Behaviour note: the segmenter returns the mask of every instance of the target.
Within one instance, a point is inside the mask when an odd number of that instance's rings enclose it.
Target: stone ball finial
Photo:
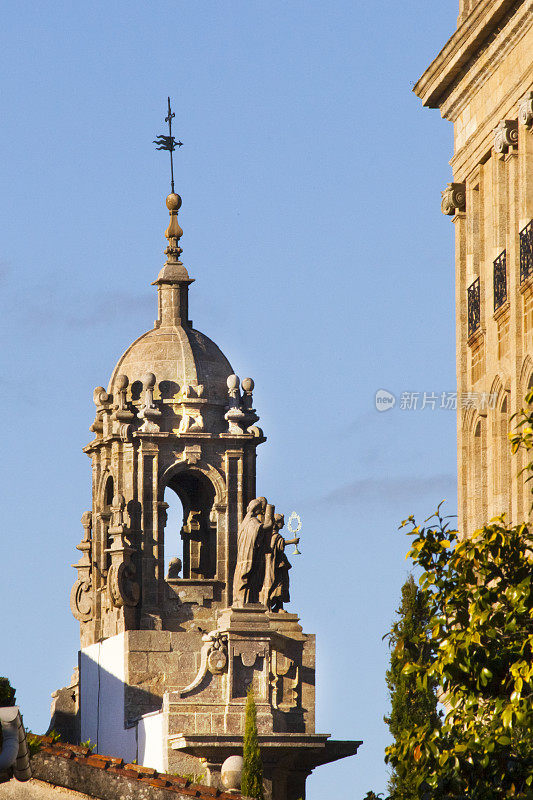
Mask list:
[[[115,385],[118,391],[122,391],[126,389],[129,384],[129,380],[127,376],[123,374],[119,374],[115,380]]]
[[[238,376],[234,374],[231,374],[227,379],[227,384],[228,388],[230,391],[239,389],[240,380]]]
[[[142,379],[143,387],[145,389],[150,389],[154,387],[156,382],[156,376],[150,372],[146,372]]]
[[[113,496],[112,503],[112,507],[117,508],[123,508],[125,504],[125,499],[123,495],[121,494],[116,494]]]
[[[166,199],[166,205],[169,211],[178,211],[182,204],[182,198],[178,194],[174,193],[170,193]]]
[[[178,557],[174,557],[176,558],[171,559],[169,563],[168,569],[167,578],[172,579],[179,578],[179,574],[182,568],[182,560]]]
[[[243,757],[238,755],[230,756],[223,762],[221,768],[221,781],[224,788],[228,791],[235,791],[240,789],[243,764]]]
[[[242,380],[242,387],[245,392],[253,392],[255,385],[255,384],[252,378],[247,377]]]

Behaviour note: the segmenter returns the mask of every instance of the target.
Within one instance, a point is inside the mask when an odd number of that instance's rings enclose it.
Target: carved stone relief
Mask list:
[[[227,640],[227,634],[215,630],[202,635],[203,644],[201,650],[200,666],[196,676],[190,684],[177,692],[180,697],[184,697],[198,688],[204,679],[208,671],[215,675],[219,675],[223,673],[227,670],[228,663]]]
[[[91,619],[93,615],[92,559],[92,516],[91,512],[85,512],[82,517],[81,521],[84,529],[84,536],[77,548],[82,554],[80,561],[74,566],[78,571],[78,579],[72,588],[70,598],[70,607],[73,614],[79,621],[85,622]]]
[[[501,120],[494,130],[494,149],[497,154],[504,154],[508,152],[510,148],[517,146],[518,140],[518,120]]]
[[[456,211],[464,212],[466,208],[466,191],[464,183],[448,183],[446,189],[442,192],[441,209],[442,213],[446,215],[454,215]]]
[[[108,530],[108,534],[112,541],[111,546],[108,551],[111,557],[111,562],[107,578],[107,586],[110,600],[115,607],[128,606],[134,606],[138,603],[140,596],[140,588],[135,579],[136,569],[131,557],[135,550],[126,540],[127,527],[125,520],[125,500],[121,494],[117,494],[113,499],[111,510],[111,524]]]
[[[275,709],[282,711],[289,711],[300,706],[301,685],[300,676],[300,668],[294,660],[283,654],[278,651],[273,651],[271,663],[270,682],[272,689],[272,704]]]
[[[533,127],[533,91],[529,91],[519,102],[518,111],[518,119],[521,124],[529,128]]]

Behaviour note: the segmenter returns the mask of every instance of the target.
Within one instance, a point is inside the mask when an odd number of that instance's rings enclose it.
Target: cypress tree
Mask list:
[[[412,730],[426,722],[431,722],[432,726],[438,726],[440,722],[437,709],[436,684],[431,684],[424,690],[416,687],[416,675],[402,673],[403,666],[410,661],[427,665],[429,656],[429,647],[423,644],[427,642],[426,633],[430,614],[424,595],[419,591],[411,574],[401,589],[401,602],[397,613],[400,617],[393,625],[389,634],[389,644],[391,648],[390,667],[386,674],[386,680],[390,695],[391,707],[390,715],[384,718],[394,738],[398,740],[401,735]],[[394,768],[391,772],[388,786],[391,800],[418,800],[417,777],[413,770],[406,775],[399,775]]]
[[[242,795],[259,800],[264,800],[262,765],[257,730],[256,707],[252,687],[248,688],[245,712],[245,726],[243,748],[243,767],[241,781],[241,791]]]

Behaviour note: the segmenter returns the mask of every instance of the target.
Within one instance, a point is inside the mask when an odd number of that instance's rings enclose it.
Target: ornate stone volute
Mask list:
[[[200,665],[197,673],[192,682],[184,688],[178,690],[177,694],[180,698],[185,697],[199,687],[208,672],[214,675],[221,675],[227,670],[228,664],[228,633],[217,630],[202,634],[202,645],[200,655]]]
[[[466,188],[464,183],[460,183],[452,182],[453,183],[448,183],[446,189],[442,192],[441,209],[443,214],[452,216],[457,212],[464,212],[466,208]]]
[[[506,153],[518,144],[518,120],[501,120],[493,131],[494,137],[493,147],[496,153],[502,155]]]
[[[155,405],[153,397],[154,389],[156,382],[156,376],[152,373],[146,373],[143,378],[143,385],[144,401],[139,414],[139,418],[144,420],[140,430],[143,432],[158,432],[161,428],[157,422],[161,416],[161,410]]]
[[[111,562],[107,577],[107,587],[110,599],[113,605],[117,607],[126,606],[136,606],[140,596],[140,586],[134,581],[136,569],[131,557],[135,550],[126,539],[127,527],[125,519],[125,500],[122,494],[118,494],[113,497],[111,509],[111,524],[108,529],[108,535],[111,541],[111,546],[105,550],[110,554]]]
[[[103,386],[99,386],[94,389],[93,396],[93,400],[96,406],[96,416],[94,421],[90,428],[97,436],[102,436],[104,431],[104,417],[106,413],[110,411],[110,405],[112,400],[112,396],[108,394]]]
[[[92,579],[92,515],[89,510],[82,515],[81,521],[84,529],[84,536],[77,548],[82,554],[79,562],[73,566],[78,570],[78,578],[71,590],[70,603],[71,610],[76,619],[81,622],[85,622],[91,619],[93,614]]]
[[[533,126],[533,91],[529,91],[519,102],[518,111],[518,119],[521,124],[531,129]]]

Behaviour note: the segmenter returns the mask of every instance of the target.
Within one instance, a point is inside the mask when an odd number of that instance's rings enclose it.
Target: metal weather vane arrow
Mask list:
[[[173,157],[173,153],[176,147],[180,147],[184,144],[180,141],[177,141],[172,134],[172,120],[175,116],[171,109],[170,98],[168,96],[168,115],[165,119],[169,127],[169,135],[158,135],[156,139],[152,142],[157,145],[156,149],[169,151],[170,155],[171,175],[171,192],[174,193]]]

